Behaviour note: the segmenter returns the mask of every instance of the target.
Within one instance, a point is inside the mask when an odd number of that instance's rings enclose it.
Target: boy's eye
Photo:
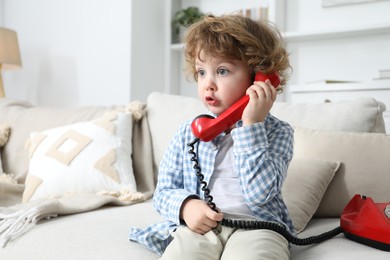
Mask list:
[[[205,71],[202,69],[198,69],[197,73],[199,74],[197,75],[201,77],[205,75]]]
[[[223,68],[219,69],[218,70],[218,74],[222,76],[226,75],[227,73],[228,75],[228,70]]]

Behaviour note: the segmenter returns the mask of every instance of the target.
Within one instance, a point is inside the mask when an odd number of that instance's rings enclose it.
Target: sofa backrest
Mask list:
[[[371,98],[360,98],[355,100],[330,103],[308,104],[303,104],[275,103],[271,111],[271,113],[282,120],[289,122],[292,126],[297,126],[317,130],[353,132],[380,132],[385,133],[385,129],[383,117],[383,112],[385,109],[385,105]],[[165,94],[155,92],[150,94],[147,100],[147,106],[148,120],[152,139],[154,155],[154,164],[158,166],[169,143],[179,125],[196,117],[196,116],[207,112],[201,102],[196,98]]]
[[[386,109],[385,105],[381,102],[369,97],[362,98],[346,101],[305,104],[299,103],[294,104],[290,103],[275,103],[271,111],[273,115],[285,121],[289,122],[292,126],[296,126],[323,131],[361,132],[369,132],[386,133],[385,126],[383,117],[383,113]]]
[[[194,118],[199,115],[207,112],[207,111],[199,100],[195,98],[153,92],[148,96],[147,103],[147,116],[152,140],[154,164],[158,166],[163,156],[164,152],[178,127],[185,122]]]

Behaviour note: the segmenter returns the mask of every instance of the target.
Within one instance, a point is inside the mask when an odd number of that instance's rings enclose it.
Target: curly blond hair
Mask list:
[[[246,62],[253,73],[260,72],[267,74],[274,72],[278,72],[281,78],[281,86],[285,85],[290,73],[292,70],[289,61],[287,52],[284,47],[284,42],[280,33],[276,27],[270,23],[265,21],[256,21],[238,14],[217,16],[208,15],[188,28],[184,37],[186,69],[187,74],[197,80],[197,73],[195,67],[195,59],[199,58],[202,51],[206,56],[217,57],[235,60],[241,60]]]

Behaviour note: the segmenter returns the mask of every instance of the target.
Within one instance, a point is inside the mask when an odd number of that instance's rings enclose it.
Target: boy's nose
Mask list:
[[[218,88],[215,87],[217,86],[213,84],[211,85],[207,85],[206,90],[210,91],[214,91]]]
[[[204,83],[205,83],[205,86],[206,90],[211,91],[215,91],[217,90],[217,86],[213,78],[211,77],[207,77],[207,78]]]

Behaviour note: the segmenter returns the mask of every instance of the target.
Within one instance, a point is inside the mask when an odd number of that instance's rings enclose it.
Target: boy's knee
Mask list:
[[[180,260],[184,259],[189,260],[194,259],[220,259],[220,256],[223,249],[223,246],[217,235],[212,231],[210,231],[204,235],[201,235],[192,231],[188,228],[183,226],[177,229],[172,235],[173,239],[166,249],[164,253],[160,259],[175,260]]]
[[[253,259],[260,260],[258,259],[277,260],[287,260],[290,258],[290,254],[288,246],[288,241],[282,236],[275,232],[267,230],[251,230],[249,231],[239,230],[232,235],[229,239],[225,247],[224,252],[221,259],[225,260],[240,259]]]

